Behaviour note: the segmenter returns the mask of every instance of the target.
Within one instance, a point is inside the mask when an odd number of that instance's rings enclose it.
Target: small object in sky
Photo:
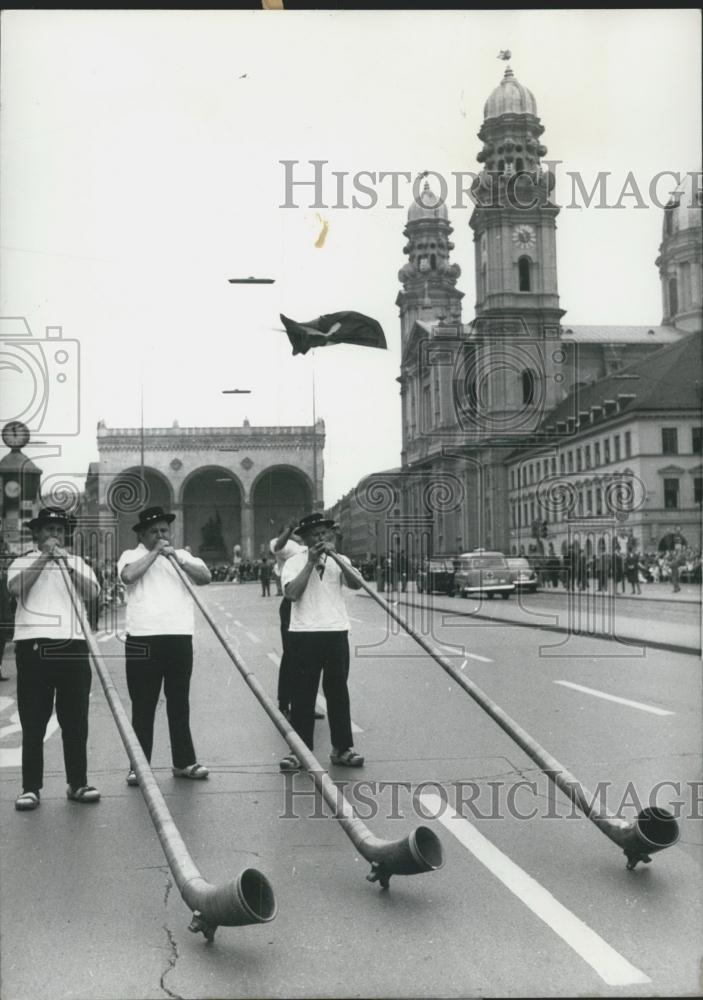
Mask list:
[[[499,54],[497,58],[507,61],[511,58],[511,50],[500,50]]]
[[[293,347],[293,355],[307,353],[311,348],[326,346],[332,344],[345,343],[382,349],[388,348],[381,325],[371,317],[352,311],[342,311],[337,313],[323,315],[313,320],[301,323],[280,315],[290,342]]]
[[[251,390],[233,389],[223,390],[222,391],[223,394],[246,394],[251,393]]]
[[[329,224],[327,220],[322,217],[319,213],[316,213],[316,217],[322,227],[320,232],[314,245],[317,248],[323,248],[329,229]]]
[[[229,283],[242,284],[271,284],[275,282],[275,279],[267,278],[258,278],[250,276],[246,278],[234,278],[228,279]]]
[[[242,79],[247,78],[248,74],[246,73],[239,75],[238,79]]]

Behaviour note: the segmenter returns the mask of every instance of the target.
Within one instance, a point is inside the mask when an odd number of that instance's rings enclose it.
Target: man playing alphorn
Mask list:
[[[197,762],[191,734],[189,716],[189,693],[193,662],[192,637],[194,629],[193,601],[168,558],[173,555],[190,580],[197,585],[209,584],[211,578],[210,571],[204,562],[184,549],[173,549],[170,537],[170,526],[176,515],[164,512],[160,506],[143,510],[132,529],[137,533],[138,547],[123,552],[118,563],[118,574],[126,587],[126,669],[128,689],[132,704],[132,725],[147,759],[151,760],[155,713],[163,683],[169,729],[174,776],[197,780],[207,779],[209,771]],[[138,784],[135,771],[131,768],[126,779],[129,786]]]

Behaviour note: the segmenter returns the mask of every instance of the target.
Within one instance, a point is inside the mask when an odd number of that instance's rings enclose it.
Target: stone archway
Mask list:
[[[221,467],[209,466],[197,470],[184,482],[181,498],[183,522],[183,546],[188,546],[193,554],[201,558],[209,565],[232,562],[233,545],[241,543],[241,512],[242,492],[240,484],[232,472]]]
[[[251,504],[253,509],[254,537],[253,556],[257,558],[268,551],[270,540],[276,536],[282,523],[291,518],[298,518],[312,510],[312,484],[306,475],[299,470],[288,466],[277,466],[268,469],[260,475],[253,485],[251,491]]]
[[[143,471],[139,467],[124,470],[112,480],[107,493],[107,506],[116,519],[115,553],[105,553],[108,558],[118,558],[121,553],[136,546],[138,538],[132,528],[138,519],[139,512],[147,507],[160,506],[170,512],[173,504],[171,487],[166,478],[155,469],[146,466]]]

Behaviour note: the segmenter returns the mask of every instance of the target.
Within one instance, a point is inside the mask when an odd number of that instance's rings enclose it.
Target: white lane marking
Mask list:
[[[13,748],[0,749],[0,768],[15,767],[21,766],[22,756],[22,746]],[[12,725],[7,726],[0,728],[0,738],[21,730],[21,725],[19,721],[19,713],[15,712],[10,718]],[[58,730],[59,726],[55,713],[51,715],[43,742],[47,742],[52,735]]]
[[[15,699],[11,697],[4,696],[0,696],[0,713],[15,703]]]
[[[359,623],[364,624],[363,620],[356,618],[352,616],[348,616],[351,621]]]
[[[238,626],[239,627],[243,627],[243,626],[241,622],[235,619],[234,620],[234,624]]]
[[[226,611],[224,612],[226,617],[231,618],[233,617],[232,613],[228,611]]]
[[[675,715],[673,711],[663,709],[643,703],[607,693],[588,687],[562,680],[555,680],[554,683],[613,702],[635,708],[653,714],[662,716]]]
[[[316,702],[316,709],[327,714],[327,704],[323,694],[318,694]],[[266,654],[270,660],[277,666],[279,666],[281,657],[272,651]],[[363,729],[360,727],[352,720],[351,726],[354,733],[362,733]]]
[[[259,644],[261,640],[255,635],[250,632],[246,631],[246,634],[250,641],[256,644]]]
[[[490,663],[494,662],[493,660],[478,654],[475,654],[464,651],[463,654],[466,657],[477,660],[477,661]],[[457,656],[462,654],[457,652],[457,646],[451,646],[441,643],[437,643],[441,648],[450,653]]]
[[[460,669],[463,670],[467,664],[467,660],[465,658],[463,662],[461,665]]]
[[[324,695],[318,694],[316,702],[317,710],[327,714],[327,704]],[[352,732],[357,733],[363,733],[363,729],[360,727],[352,720],[351,724]]]
[[[422,793],[420,798],[430,814],[436,816],[449,832],[539,918],[582,958],[610,986],[624,986],[652,982],[645,974],[630,963],[595,932],[558,901],[554,896],[482,835],[464,818],[450,811],[441,812],[447,803],[436,794]]]

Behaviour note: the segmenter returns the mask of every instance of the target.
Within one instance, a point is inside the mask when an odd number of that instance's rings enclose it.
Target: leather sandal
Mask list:
[[[66,792],[68,800],[86,804],[97,803],[100,799],[100,792],[94,786],[82,786],[75,790],[69,785]]]
[[[128,786],[133,787],[138,786],[138,781],[136,773],[134,769],[130,769],[126,778],[126,782]]]
[[[291,753],[282,758],[279,763],[279,768],[281,772],[293,772],[301,770],[301,765],[295,754]]]
[[[341,752],[333,749],[330,755],[330,759],[333,764],[349,767],[362,767],[364,764],[364,757],[359,754],[351,748]]]
[[[36,809],[40,804],[39,792],[25,791],[15,800],[15,809],[19,811],[27,811]]]
[[[205,767],[197,763],[195,763],[187,767],[183,768],[172,767],[172,772],[175,777],[180,777],[195,780],[203,780],[208,778],[209,774],[209,770]]]

